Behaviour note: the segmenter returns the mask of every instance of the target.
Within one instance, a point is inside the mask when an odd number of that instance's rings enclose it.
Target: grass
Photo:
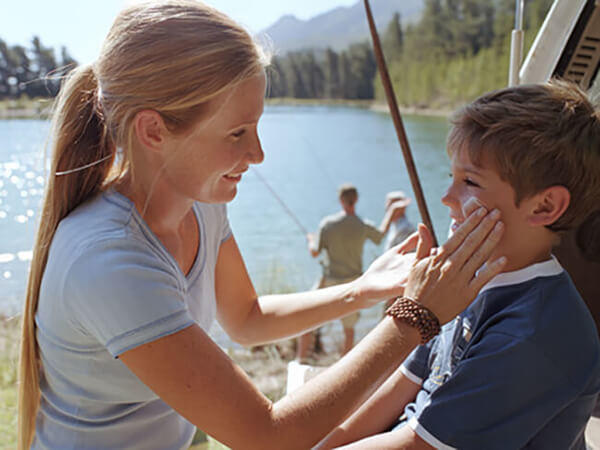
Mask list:
[[[14,448],[16,440],[17,402],[17,391],[16,387],[19,333],[19,321],[16,319],[8,319],[0,316],[0,449],[9,449]]]

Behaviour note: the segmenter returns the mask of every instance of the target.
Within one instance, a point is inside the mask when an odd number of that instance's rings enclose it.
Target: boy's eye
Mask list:
[[[478,184],[472,180],[468,178],[465,178],[464,181],[468,186],[479,187],[479,184]]]
[[[245,132],[245,129],[242,129],[232,133],[231,135],[236,138],[238,138],[242,136]]]

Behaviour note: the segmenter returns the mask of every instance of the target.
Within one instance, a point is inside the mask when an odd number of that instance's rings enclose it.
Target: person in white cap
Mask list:
[[[411,202],[411,198],[405,195],[404,191],[393,191],[386,194],[385,209],[387,212],[393,205],[394,211],[386,241],[386,250],[402,242],[417,230],[415,226],[410,222],[406,216],[406,209]]]

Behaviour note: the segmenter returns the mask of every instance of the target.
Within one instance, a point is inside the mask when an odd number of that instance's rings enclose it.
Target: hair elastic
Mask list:
[[[96,161],[76,168],[58,172],[55,173],[55,176],[59,176],[66,175],[76,172],[81,171],[99,164],[113,157],[113,155],[111,154]]]

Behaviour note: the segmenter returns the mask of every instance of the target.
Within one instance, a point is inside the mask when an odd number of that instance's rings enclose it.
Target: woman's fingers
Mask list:
[[[473,292],[477,294],[485,284],[486,284],[493,278],[501,272],[507,261],[507,258],[503,256],[493,261],[488,261],[476,274],[469,285],[469,289]]]
[[[477,251],[481,249],[482,244],[486,239],[497,223],[500,217],[500,212],[495,209],[491,213],[487,214],[475,228],[463,241],[455,251],[446,255],[449,261],[456,264],[457,269],[462,269],[464,265]],[[485,255],[481,262],[485,261],[489,255]],[[497,244],[499,240],[494,240],[493,247]],[[474,270],[477,270],[477,266]]]
[[[433,243],[433,239],[430,232],[426,226],[422,224],[418,224],[418,233],[419,239],[416,252],[416,259],[418,260],[422,259],[426,257],[430,254]]]
[[[463,205],[462,208],[462,212],[464,217],[468,217],[469,216],[479,208],[482,207],[486,208],[485,207],[478,199],[474,197],[470,197]]]
[[[458,228],[448,240],[447,242],[442,245],[439,254],[452,254],[462,243],[465,239],[475,228],[485,216],[487,211],[483,207],[477,209],[474,213],[467,217],[466,219]]]
[[[403,253],[409,252],[415,249],[419,240],[419,236],[418,232],[415,232],[402,242],[394,247],[394,252],[402,254]]]
[[[481,268],[484,262],[488,261],[494,249],[498,244],[503,234],[504,228],[503,222],[499,221],[495,225],[489,234],[483,242],[470,257],[466,261],[462,269],[469,273],[474,273]]]

